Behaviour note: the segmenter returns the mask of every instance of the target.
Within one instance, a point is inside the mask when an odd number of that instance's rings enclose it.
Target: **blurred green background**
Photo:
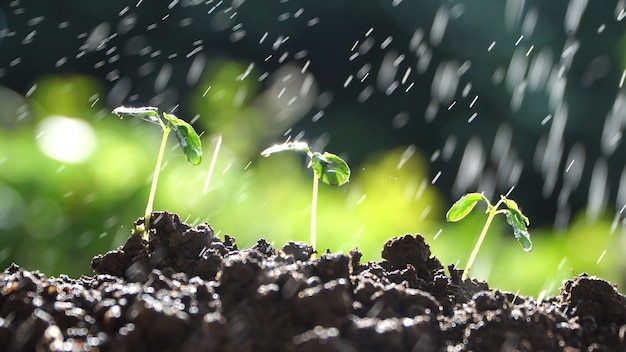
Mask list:
[[[0,267],[13,263],[51,275],[90,275],[90,258],[124,243],[134,220],[143,215],[160,138],[159,128],[141,121],[119,120],[109,112],[118,105],[155,106],[193,123],[202,134],[204,162],[196,168],[186,163],[173,138],[168,145],[154,208],[172,211],[191,224],[209,222],[219,234],[230,233],[244,249],[263,237],[280,248],[289,239],[308,242],[312,176],[303,156],[286,154],[263,158],[259,151],[288,138],[306,140],[316,150],[327,150],[348,160],[353,172],[350,184],[337,188],[321,184],[318,206],[318,249],[344,253],[357,246],[367,260],[378,260],[385,240],[406,233],[422,233],[442,263],[464,266],[486,216],[479,210],[460,223],[445,224],[445,210],[464,192],[483,191],[493,200],[515,186],[510,196],[530,218],[534,251],[523,252],[504,219],[496,219],[471,274],[489,282],[490,286],[526,295],[555,295],[563,280],[586,271],[624,286],[624,237],[620,209],[626,201],[626,182],[622,182],[626,154],[620,140],[626,114],[623,87],[626,50],[621,2],[457,1],[335,1],[328,5],[312,1],[175,1],[158,4],[118,1],[95,4],[67,0],[51,4],[47,1],[15,2],[0,5]],[[222,140],[211,181],[204,187],[218,139]]]

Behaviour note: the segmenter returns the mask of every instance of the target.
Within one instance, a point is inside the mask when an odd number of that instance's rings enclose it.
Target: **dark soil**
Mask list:
[[[1,274],[0,351],[7,351],[381,351],[626,351],[626,300],[611,283],[583,274],[565,282],[559,296],[538,302],[531,298],[490,289],[486,283],[474,280],[461,281],[461,271],[448,265],[449,276],[419,234],[393,238],[384,245],[381,262],[360,263],[361,254],[355,249],[348,254],[326,253],[312,260],[312,248],[306,244],[290,242],[278,250],[262,239],[252,248],[239,251],[233,237],[217,238],[207,224],[192,227],[182,222],[176,214],[154,212],[149,244],[137,236],[131,236],[123,247],[93,258],[92,267],[97,275],[75,279],[64,276],[47,278],[38,272],[29,272],[13,264]]]

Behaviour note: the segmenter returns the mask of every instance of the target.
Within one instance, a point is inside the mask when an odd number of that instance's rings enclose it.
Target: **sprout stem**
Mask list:
[[[149,228],[150,216],[152,212],[153,208],[154,199],[157,187],[157,184],[162,162],[163,157],[168,136],[170,132],[169,128],[162,124],[163,134],[155,169],[153,174],[153,178],[151,188],[147,205],[145,213],[144,224],[145,231],[144,236],[148,240],[147,235]]]
[[[145,240],[149,240],[148,232],[150,225],[150,220],[161,166],[169,133],[174,130],[179,143],[185,154],[187,161],[193,165],[197,165],[201,162],[202,156],[202,150],[200,138],[191,125],[172,114],[163,113],[161,117],[156,107],[146,107],[136,108],[120,106],[112,111],[121,118],[128,117],[139,118],[146,121],[157,124],[161,127],[163,134],[155,168],[148,201],[146,208],[143,225],[137,224],[133,230],[133,234],[137,234],[141,233]]]
[[[319,177],[313,172],[313,183],[311,209],[310,237],[310,241],[314,251],[317,249],[316,248],[316,222],[317,210],[316,212],[317,205],[318,187],[319,181]],[[315,256],[314,252],[313,257]]]
[[[477,241],[469,258],[465,268],[462,276],[462,280],[468,279],[469,272],[477,256],[479,250],[485,237],[488,230],[495,216],[500,213],[503,213],[507,210],[497,210],[503,202],[503,197],[493,206],[489,201],[485,199],[487,203],[487,209],[488,217]]]
[[[487,205],[486,213],[488,217],[485,223],[464,270],[461,279],[465,280],[467,279],[471,268],[494,217],[498,214],[503,214],[507,217],[507,222],[513,227],[514,235],[525,251],[529,251],[533,248],[527,228],[529,221],[527,217],[521,213],[516,202],[501,195],[499,201],[494,205],[481,193],[470,193],[463,196],[453,204],[446,214],[447,221],[454,222],[461,220],[472,210],[479,201],[484,201]],[[507,209],[498,209],[503,203]]]
[[[314,252],[310,258],[315,258],[316,242],[316,224],[317,208],[318,186],[320,180],[325,183],[336,186],[341,186],[349,181],[350,174],[350,170],[346,162],[337,156],[326,152],[322,153],[317,152],[313,153],[305,142],[287,142],[280,145],[275,145],[262,151],[261,155],[266,157],[274,153],[290,150],[305,153],[310,159],[308,167],[313,168],[313,183],[311,207],[310,240]]]
[[[468,279],[469,272],[476,258],[476,257],[492,221],[496,214],[495,208],[492,209],[489,209],[488,213],[488,217],[478,239],[475,245],[466,265],[462,276],[462,280]]]

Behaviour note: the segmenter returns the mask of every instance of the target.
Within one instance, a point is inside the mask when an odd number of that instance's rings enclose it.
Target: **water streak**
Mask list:
[[[218,135],[216,138],[216,142],[215,151],[214,151],[210,166],[205,181],[203,189],[203,195],[206,195],[212,174],[216,163],[217,157],[219,153],[222,141],[222,135]]]

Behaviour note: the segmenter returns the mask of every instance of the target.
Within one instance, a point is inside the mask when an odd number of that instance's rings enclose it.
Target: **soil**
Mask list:
[[[382,250],[383,261],[361,263],[361,253],[354,249],[347,254],[325,253],[314,258],[312,248],[306,244],[289,242],[279,250],[262,238],[251,249],[239,250],[233,237],[217,238],[208,223],[193,227],[182,222],[176,214],[155,211],[147,243],[141,236],[131,235],[124,246],[93,258],[91,265],[96,275],[74,279],[63,275],[49,278],[38,272],[27,271],[13,264],[0,275],[0,351],[7,351],[423,351],[626,351],[626,298],[609,282],[583,274],[563,283],[559,296],[540,301],[489,288],[486,282],[460,279],[462,272],[451,265],[446,270],[420,235],[407,235],[390,239]]]

